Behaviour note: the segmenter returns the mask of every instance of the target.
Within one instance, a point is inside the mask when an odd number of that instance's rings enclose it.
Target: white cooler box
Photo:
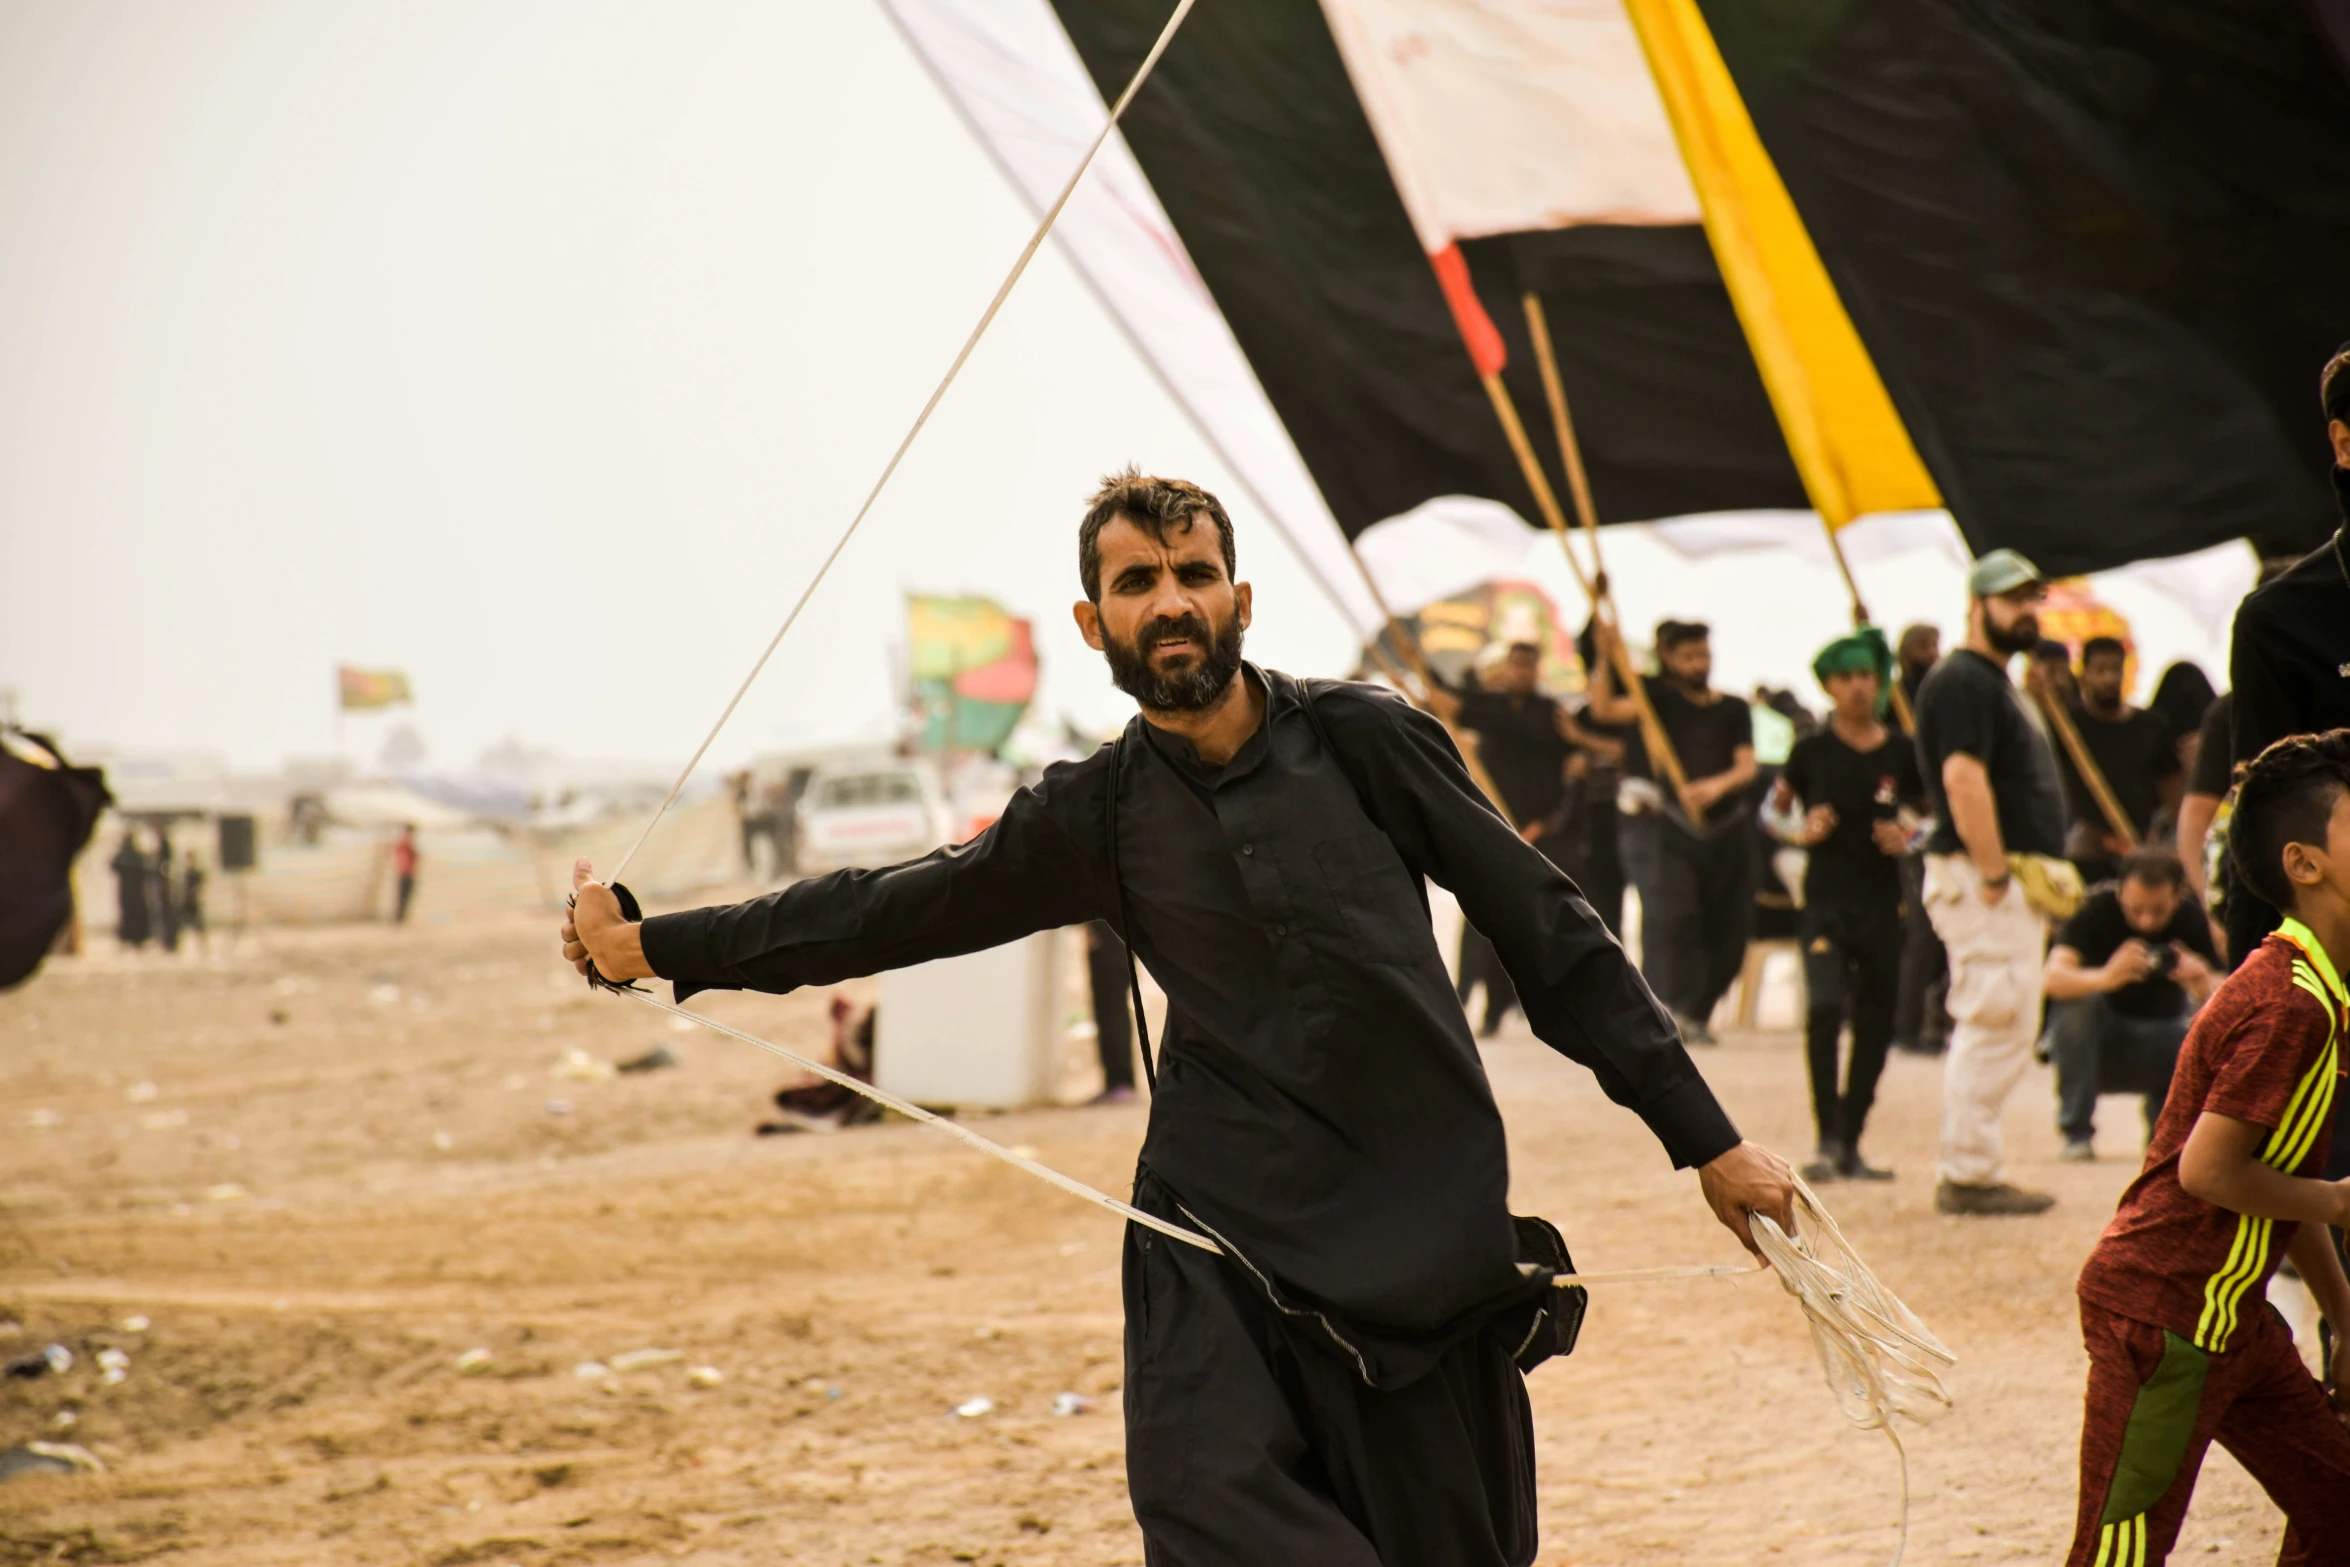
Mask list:
[[[875,1046],[877,1086],[925,1106],[953,1105],[1005,1109],[1051,1101],[1059,1084],[1064,999],[1059,957],[1065,933],[1049,930],[994,949],[885,973],[881,978]]]

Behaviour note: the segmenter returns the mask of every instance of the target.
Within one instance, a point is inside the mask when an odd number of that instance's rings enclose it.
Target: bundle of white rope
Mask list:
[[[1905,1451],[1894,1423],[1898,1417],[1922,1422],[1952,1405],[1940,1373],[1956,1364],[1956,1358],[1894,1293],[1882,1286],[1810,1188],[1798,1178],[1797,1233],[1792,1236],[1767,1216],[1750,1215],[1752,1235],[1783,1287],[1803,1309],[1829,1385],[1845,1417],[1859,1428],[1883,1430],[1896,1450],[1900,1473],[1900,1529],[1892,1564],[1899,1567],[1906,1550],[1909,1521],[1909,1479]]]

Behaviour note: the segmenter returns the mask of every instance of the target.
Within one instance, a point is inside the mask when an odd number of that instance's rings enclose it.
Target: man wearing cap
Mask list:
[[[2005,1100],[2031,1060],[2040,1011],[2046,920],[2030,903],[2010,861],[2021,859],[2043,866],[2064,851],[2065,811],[2055,759],[2009,677],[2008,662],[2038,642],[2037,605],[2046,593],[2042,574],[2019,553],[2001,548],[1981,557],[1969,575],[1968,638],[1925,679],[1916,710],[1918,760],[1937,822],[1928,841],[1923,890],[1925,909],[1949,954],[1952,1028],[1946,1063],[1937,1209],[1955,1215],[2010,1215],[2042,1212],[2055,1199],[2003,1182],[1999,1117]]]

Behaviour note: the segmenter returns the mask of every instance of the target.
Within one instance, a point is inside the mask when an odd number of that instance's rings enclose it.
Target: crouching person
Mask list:
[[[2044,1052],[2055,1066],[2064,1159],[2093,1158],[2094,1110],[2101,1093],[2141,1094],[2149,1138],[2165,1101],[2177,1058],[2193,1016],[2217,985],[2218,956],[2203,909],[2187,891],[2183,865],[2168,851],[2148,849],[2124,857],[2118,880],[2096,891],[2062,928],[2045,964],[2044,987],[2050,1002]]]

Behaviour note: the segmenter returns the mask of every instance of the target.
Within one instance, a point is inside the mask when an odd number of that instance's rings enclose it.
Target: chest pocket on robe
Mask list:
[[[1361,956],[1382,962],[1405,963],[1417,960],[1433,941],[1421,911],[1419,891],[1390,841],[1381,833],[1371,832],[1327,840],[1316,846],[1313,854],[1328,893],[1337,905],[1341,929]]]

